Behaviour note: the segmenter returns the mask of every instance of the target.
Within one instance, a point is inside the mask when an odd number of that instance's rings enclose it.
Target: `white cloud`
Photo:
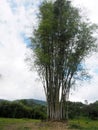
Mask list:
[[[96,53],[94,54],[90,57],[86,59],[85,63],[89,72],[92,77],[91,81],[88,83],[89,82],[83,83],[82,82],[82,87],[76,88],[76,91],[72,91],[72,95],[70,95],[70,99],[74,101],[74,100],[79,101],[85,102],[84,101],[84,100],[88,100],[90,102],[95,102],[93,101],[98,100],[98,93],[97,95],[98,89],[98,59],[97,61],[98,57],[98,53]],[[94,23],[98,24],[98,19],[97,15],[98,11],[98,6],[97,8],[98,1],[96,0],[82,0],[78,1],[76,0],[71,1],[73,2],[74,6],[81,8],[81,9],[83,13],[81,14],[87,16],[92,23]],[[96,36],[98,37],[97,33]]]
[[[12,0],[1,0],[0,3],[0,73],[2,76],[0,79],[0,98],[7,99],[27,98],[44,98],[44,96],[41,96],[40,92],[43,93],[42,85],[35,79],[38,78],[38,77],[36,72],[30,72],[24,60],[26,57],[26,53],[30,52],[30,51],[26,46],[24,43],[24,41],[20,34],[23,33],[28,36],[30,36],[32,32],[32,26],[35,25],[36,25],[36,21],[35,16],[34,14],[37,9],[38,8],[34,5],[33,4],[33,9],[31,5],[32,1],[29,1],[28,4],[29,7],[31,7],[26,10],[25,5],[27,1],[25,0],[19,0],[15,1],[17,6],[17,9],[15,6],[15,13],[13,10],[11,4]],[[34,2],[35,5],[37,2]]]
[[[89,0],[91,1],[87,0],[78,0],[80,1],[76,0],[72,0],[72,3],[76,6],[82,9],[83,15],[87,16],[93,23],[97,23],[98,25],[98,20],[97,16],[98,12],[97,14],[98,10],[98,8],[97,4],[98,6],[98,1],[96,0]]]
[[[91,102],[97,101],[95,100],[98,100],[98,93],[97,95],[98,89],[98,85],[97,87],[98,83],[98,79],[97,81],[98,77],[97,79],[98,75],[96,74],[95,74],[90,82],[82,83],[80,87],[76,88],[76,90],[75,91],[71,91],[70,100],[75,101],[80,101],[85,102],[83,101],[88,100],[89,104]]]

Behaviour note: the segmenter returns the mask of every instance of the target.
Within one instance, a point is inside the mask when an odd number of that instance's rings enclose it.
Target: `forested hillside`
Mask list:
[[[22,99],[20,100],[10,101],[4,100],[0,100],[0,117],[15,118],[24,118],[41,119],[47,119],[47,105],[45,101],[38,100],[32,99]],[[84,104],[80,102],[70,102],[69,100],[68,104],[68,108],[69,118],[71,119],[75,119],[76,117],[76,119],[80,117],[86,117],[91,119],[96,120],[98,119],[98,101],[95,102],[91,104],[87,105]],[[66,111],[66,107],[65,105],[65,109]]]
[[[15,118],[26,118],[41,119],[46,119],[46,108],[45,103],[46,102],[37,100],[29,99],[24,99],[20,100],[10,101],[4,100],[0,100],[0,117]]]

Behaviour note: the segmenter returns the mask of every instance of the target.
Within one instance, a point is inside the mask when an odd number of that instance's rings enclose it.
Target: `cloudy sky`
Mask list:
[[[38,7],[41,0],[0,0],[0,99],[7,99],[11,100],[25,98],[33,98],[45,100],[45,96],[44,94],[42,85],[36,72],[34,71],[29,71],[29,68],[27,64],[24,59],[29,55],[32,53],[28,47],[30,43],[30,42],[28,38],[32,35],[32,31],[33,27],[35,27],[37,23],[37,19],[36,17],[38,13]],[[93,77],[89,83],[82,83],[81,87],[76,87],[76,90],[71,92],[70,100],[75,101],[80,101],[84,102],[84,100],[88,100],[89,102],[93,102],[97,100],[98,100],[98,59],[98,54],[94,54],[94,55],[86,60],[86,64],[88,68],[90,73]],[[82,10],[82,15],[88,16],[88,17],[93,23],[97,23],[98,25],[98,14],[97,16],[98,9],[97,4],[98,6],[98,1],[96,0],[72,0],[73,5],[76,6],[80,7],[83,11]]]

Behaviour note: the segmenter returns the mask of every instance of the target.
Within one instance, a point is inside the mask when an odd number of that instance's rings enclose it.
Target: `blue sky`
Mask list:
[[[22,39],[24,43],[25,45],[26,43],[26,47],[30,47],[32,44],[30,38],[31,37],[26,36],[26,35],[23,31],[22,33],[21,31],[20,36]]]
[[[28,46],[30,45],[30,41],[28,38],[32,35],[33,29],[37,24],[37,20],[38,8],[39,5],[42,0],[0,0],[0,75],[3,75],[0,79],[0,98],[5,99],[14,100],[12,99],[28,98],[45,99],[44,91],[41,83],[37,73],[34,69],[31,73],[31,71],[29,71],[29,68],[27,64],[24,60],[26,57],[31,55],[31,51]],[[98,93],[97,95],[98,87],[98,59],[98,54],[93,54],[95,55],[91,56],[85,60],[85,64],[86,64],[90,73],[93,77],[90,83],[86,83],[86,82],[82,83],[82,85],[78,87],[76,87],[76,91],[72,90],[70,98],[70,100],[76,101],[80,101],[84,102],[84,100],[88,100],[90,102],[94,102],[92,101],[98,100]],[[97,23],[98,25],[98,18],[97,14],[98,10],[97,8],[98,2],[97,0],[82,0],[76,1],[78,0],[72,0],[74,6],[76,6],[80,7],[82,11],[82,15],[88,16],[93,23]],[[34,67],[32,64],[32,68]]]

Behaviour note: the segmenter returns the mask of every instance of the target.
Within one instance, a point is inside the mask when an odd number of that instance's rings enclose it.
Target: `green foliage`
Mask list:
[[[83,117],[94,120],[98,120],[98,102],[96,101],[97,102],[87,105],[77,102],[70,102],[68,103],[69,107],[69,118],[71,119],[75,119],[76,118],[77,119],[81,117]]]
[[[68,112],[70,120],[71,119],[75,119],[76,117],[76,119],[80,117],[84,116],[84,113],[87,114],[87,111],[84,111],[85,105],[83,103],[79,102],[68,102],[68,106],[69,112]]]
[[[68,71],[70,71],[70,74],[76,75],[77,72],[85,69],[79,69],[79,67],[83,59],[91,52],[94,47],[94,43],[96,40],[93,36],[95,25],[92,25],[83,21],[80,16],[79,11],[77,8],[72,7],[69,1],[61,0],[63,1],[57,0],[54,3],[50,1],[44,1],[40,7],[39,24],[37,29],[35,30],[33,39],[32,43],[35,45],[34,49],[36,57],[36,61],[35,62],[40,71],[44,74],[42,71],[46,72],[45,71],[46,66],[50,66],[52,68],[51,69],[55,67],[58,72],[62,68],[65,73],[63,78],[64,78],[68,75]],[[56,62],[55,63],[55,65],[54,65],[52,61]],[[62,62],[61,60],[62,58]]]
[[[0,117],[15,118],[25,118],[42,119],[47,119],[47,114],[46,114],[47,112],[46,111],[47,107],[46,102],[44,102],[37,100],[27,99],[27,100],[25,99],[21,99],[23,100],[18,100],[11,102],[2,100],[1,102],[0,100]],[[68,106],[69,112],[68,111],[69,117],[69,119],[78,119],[82,117],[94,120],[98,120],[98,101],[95,101],[97,102],[87,105],[86,105],[80,102],[68,102]],[[44,106],[42,105],[45,104]],[[66,105],[65,108],[66,110]]]
[[[24,105],[20,103],[14,102],[2,101],[4,102],[0,103],[0,112],[1,110],[0,115],[1,117],[5,117],[16,118],[20,118],[25,117],[26,118],[30,117],[31,113],[30,114],[31,109],[29,107],[25,106]]]
[[[35,106],[33,110],[34,110],[33,118],[36,119],[47,119],[46,111],[46,107],[41,106],[39,105],[40,106]]]
[[[17,100],[19,101],[8,102],[10,101],[4,101],[0,102],[0,117],[15,118],[27,118],[42,119],[46,119],[46,107],[42,105],[39,105],[35,103],[33,103],[29,104],[31,103],[27,101],[29,100],[19,100],[21,101]]]
[[[94,120],[98,120],[98,102],[94,102],[96,103],[93,103],[89,105],[86,107],[88,115],[89,118]]]

